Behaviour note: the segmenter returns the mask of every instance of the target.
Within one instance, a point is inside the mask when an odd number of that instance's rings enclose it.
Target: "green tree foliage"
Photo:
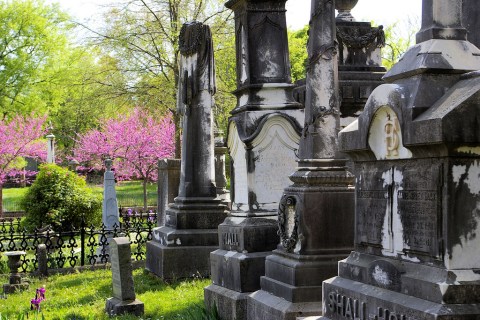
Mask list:
[[[16,1],[9,0],[0,2],[0,108],[3,118],[9,117],[19,112],[27,114],[34,110],[43,114],[55,104],[56,97],[52,96],[48,100],[42,93],[42,88],[52,82],[57,59],[61,57],[67,41],[66,32],[69,28],[66,15],[59,10],[57,5],[46,6],[39,0],[22,0]]]
[[[384,28],[386,41],[386,46],[382,50],[382,63],[385,68],[390,69],[401,57],[408,49],[410,47],[415,44],[415,36],[417,31],[419,30],[420,24],[419,20],[408,16],[408,19],[403,22],[398,21]]]
[[[303,28],[295,31],[288,31],[289,52],[291,68],[292,81],[295,81],[306,78],[306,65],[308,57],[307,52],[307,48],[308,34],[309,26],[305,25]]]
[[[67,169],[58,166],[54,164],[46,164],[41,166],[40,170],[35,181],[25,195],[21,202],[21,206],[26,212],[25,226],[30,229],[50,225],[57,231],[66,230],[70,230],[80,226],[83,216],[87,225],[94,224],[98,225],[101,220],[101,210],[102,204],[101,195],[95,195],[89,187],[87,187],[85,180]]]

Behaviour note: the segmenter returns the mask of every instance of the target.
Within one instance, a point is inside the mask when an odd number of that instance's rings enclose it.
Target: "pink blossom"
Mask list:
[[[9,174],[14,174],[18,169],[12,168],[12,164],[20,157],[28,157],[46,159],[46,147],[44,142],[38,140],[46,134],[46,130],[42,128],[45,122],[45,117],[34,117],[32,114],[29,118],[18,115],[9,121],[4,120],[0,120],[0,187],[4,182]]]
[[[146,181],[154,181],[157,177],[157,163],[159,159],[172,157],[174,153],[174,136],[175,128],[170,114],[160,119],[155,119],[137,107],[127,118],[107,120],[99,130],[92,130],[78,137],[77,146],[74,151],[75,159],[84,164],[88,164],[95,169],[102,169],[103,161],[108,158],[114,160],[114,168],[117,179],[122,180],[137,178]]]

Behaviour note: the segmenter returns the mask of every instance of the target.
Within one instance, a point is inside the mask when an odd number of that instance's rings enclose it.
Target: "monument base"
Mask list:
[[[325,306],[323,319],[354,318],[362,319],[397,319],[401,320],[446,319],[477,319],[480,314],[480,276],[471,270],[450,270],[434,265],[427,265],[357,252],[353,252],[348,258],[339,262],[339,276],[326,280],[323,285],[323,293]]]
[[[108,299],[107,298],[105,310],[109,316],[113,316],[127,314],[132,314],[136,316],[142,316],[144,313],[144,303],[137,299],[133,300],[122,301],[122,300],[113,297]]]
[[[210,277],[210,253],[218,248],[218,246],[180,246],[174,247],[166,246],[156,240],[147,242],[146,248],[147,252],[146,259],[146,269],[165,280],[169,280],[187,278],[192,278],[197,276],[206,277]],[[216,236],[217,230],[200,230],[203,231],[209,231]]]
[[[255,292],[248,296],[247,305],[248,319],[277,320],[295,320],[300,317],[320,315],[322,311],[322,306],[321,302],[302,302],[294,303],[269,293],[263,290]]]
[[[29,285],[30,284],[25,283],[21,283],[19,284],[5,284],[3,285],[3,289],[5,294],[10,294],[20,291],[28,289]]]
[[[219,286],[212,284],[204,289],[204,298],[206,307],[209,308],[216,307],[221,320],[240,320],[247,319],[247,298],[250,292],[242,293]]]

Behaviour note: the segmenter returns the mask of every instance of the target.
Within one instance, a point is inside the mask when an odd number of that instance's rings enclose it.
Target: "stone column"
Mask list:
[[[260,288],[260,278],[265,272],[265,258],[278,245],[277,224],[277,214],[278,202],[285,187],[289,184],[288,175],[296,166],[296,157],[303,118],[302,106],[293,99],[291,79],[285,11],[285,0],[230,0],[225,5],[234,11],[235,16],[237,71],[237,89],[234,93],[237,97],[237,104],[229,120],[228,139],[227,144],[229,149],[231,162],[231,188],[232,210],[230,215],[219,227],[220,249],[211,254],[212,284],[205,289],[205,300],[207,305],[216,305],[223,319],[246,319],[246,301],[248,294]]]
[[[468,41],[475,45],[475,46],[480,47],[480,18],[479,20],[480,14],[480,8],[478,0],[463,0],[463,9],[462,22],[463,26],[467,29],[467,37]]]
[[[227,189],[226,166],[226,154],[228,151],[225,140],[223,135],[223,131],[215,129],[214,133],[215,137],[215,179],[217,196],[221,198],[225,203],[230,210],[231,208],[230,192]]]
[[[298,316],[321,315],[322,281],[335,274],[337,269],[336,262],[348,256],[353,247],[353,221],[354,195],[352,186],[354,178],[346,169],[345,162],[338,154],[337,137],[339,122],[337,51],[335,40],[335,9],[333,0],[313,0],[311,8],[310,36],[308,49],[309,59],[306,84],[305,123],[300,142],[298,167],[290,177],[294,185],[285,188],[278,210],[279,222],[280,244],[272,255],[268,256],[265,263],[266,273],[261,279],[261,289],[248,297],[248,319],[294,319]]]
[[[210,276],[210,252],[218,248],[218,236],[217,227],[226,217],[226,205],[216,196],[214,154],[213,116],[212,111],[215,89],[215,78],[212,37],[209,26],[195,21],[183,25],[179,38],[180,52],[180,75],[177,99],[177,110],[183,117],[183,133],[179,192],[173,204],[166,210],[165,225],[153,230],[153,240],[147,243],[146,269],[165,279],[187,278],[199,276]]]
[[[47,160],[46,158],[47,163],[55,163],[55,137],[53,134],[49,134],[46,136],[47,140]]]
[[[323,320],[338,319],[475,319],[480,313],[480,277],[478,273],[480,240],[476,235],[480,230],[476,222],[479,218],[480,184],[478,177],[480,162],[478,127],[480,92],[480,50],[465,40],[465,29],[461,28],[462,0],[423,0],[422,29],[417,36],[418,43],[407,51],[402,58],[384,77],[387,83],[376,88],[370,97],[361,116],[339,134],[340,150],[348,155],[354,163],[356,179],[355,230],[355,251],[338,265],[338,276],[325,281],[323,285]]]

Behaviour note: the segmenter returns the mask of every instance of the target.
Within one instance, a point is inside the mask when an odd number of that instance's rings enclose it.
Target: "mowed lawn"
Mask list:
[[[51,320],[62,319],[140,319],[134,316],[121,316],[109,318],[104,311],[106,299],[112,296],[112,279],[111,270],[107,269],[92,271],[85,271],[68,275],[54,275],[44,279],[33,278],[27,279],[31,282],[28,290],[9,295],[0,300],[0,314],[8,319],[16,319],[20,313],[28,313],[28,319],[34,319],[34,314],[30,309],[30,300],[35,297],[35,289],[45,285],[46,291],[46,300],[41,303],[41,310],[45,318]],[[178,281],[168,284],[142,269],[138,269],[133,272],[137,298],[145,304],[145,315],[141,319],[167,319],[177,320],[184,319],[189,320],[202,319],[203,295],[203,288],[210,284],[210,279],[199,279]],[[0,283],[8,283],[8,275],[0,275]]]
[[[141,181],[123,181],[116,184],[117,198],[120,206],[126,207],[129,206],[143,206],[143,187]],[[28,187],[25,188],[7,188],[3,189],[3,201],[4,211],[15,211],[19,210],[18,203],[28,189]],[[149,206],[156,206],[157,202],[157,183],[147,183],[147,202]],[[91,186],[95,193],[103,194],[103,186],[99,185],[91,185]]]

